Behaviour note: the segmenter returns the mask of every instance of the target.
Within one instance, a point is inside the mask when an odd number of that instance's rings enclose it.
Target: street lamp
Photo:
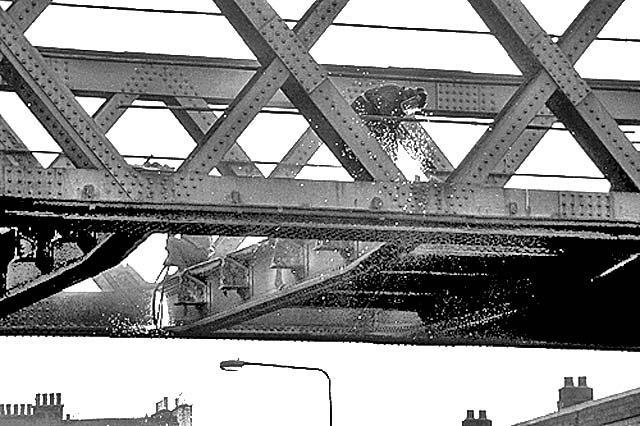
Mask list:
[[[328,382],[329,413],[329,425],[332,426],[332,406],[331,383],[331,379],[327,372],[321,368],[313,367],[296,366],[288,365],[253,362],[249,362],[238,360],[228,360],[220,362],[220,368],[225,371],[235,371],[245,366],[255,366],[266,367],[283,368],[297,370],[317,371],[322,373],[327,378]]]

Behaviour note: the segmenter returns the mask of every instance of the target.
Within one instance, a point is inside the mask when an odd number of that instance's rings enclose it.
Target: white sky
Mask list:
[[[38,392],[62,392],[66,412],[76,418],[142,416],[153,411],[155,402],[166,396],[172,400],[182,392],[185,401],[194,404],[194,426],[277,424],[281,426],[326,425],[328,409],[326,379],[319,373],[252,367],[234,373],[219,371],[219,362],[228,359],[323,367],[333,379],[334,425],[416,425],[459,426],[468,409],[486,409],[495,426],[505,426],[553,412],[564,376],[586,375],[596,399],[640,386],[639,354],[633,353],[532,349],[465,347],[421,347],[364,344],[236,341],[75,338],[1,338],[0,363],[3,367],[0,403],[30,403]]]
[[[553,411],[563,375],[587,375],[598,397],[640,386],[639,355],[634,353],[519,349],[414,347],[353,344],[205,341],[20,338],[0,338],[0,365],[4,366],[0,382],[0,403],[30,402],[36,392],[62,392],[69,413],[81,417],[142,415],[152,410],[156,401],[166,394],[172,400],[181,391],[194,406],[195,426],[222,424],[326,425],[325,380],[311,373],[253,369],[231,374],[220,372],[217,366],[220,360],[232,358],[325,367],[334,379],[335,424],[390,424],[456,426],[463,418],[467,409],[486,409],[495,426],[504,426]],[[84,49],[148,52],[242,58],[252,58],[250,52],[222,18],[86,10],[50,7],[27,34],[33,44]],[[479,36],[331,28],[311,52],[320,63],[455,69],[478,72],[518,73],[494,38]],[[466,1],[352,0],[337,21],[481,30],[486,29]],[[122,153],[185,156],[194,144],[167,111],[130,110],[108,135]],[[255,160],[277,161],[305,129],[303,118],[272,116],[257,119],[239,141]],[[551,132],[522,167],[523,172],[600,175],[565,132]],[[576,67],[584,77],[637,79],[638,43],[595,42]],[[0,112],[32,149],[57,148],[13,94],[0,93]],[[485,128],[431,123],[424,125],[453,163],[458,164]],[[532,0],[524,2],[547,31],[560,34],[587,1],[583,0]],[[154,236],[127,260],[149,281],[155,278],[165,254],[163,236]],[[601,36],[640,37],[638,0],[627,0]],[[216,11],[211,0],[158,0],[112,1],[107,4],[132,6]],[[607,191],[607,182],[571,182],[551,180],[521,180],[511,183],[516,186]],[[271,2],[283,17],[299,17],[312,1],[275,0]],[[316,163],[336,163],[325,151],[312,160]],[[91,113],[100,104],[94,100],[81,100]],[[402,163],[408,177],[415,175],[416,165]],[[312,170],[305,170],[305,178],[329,178]]]

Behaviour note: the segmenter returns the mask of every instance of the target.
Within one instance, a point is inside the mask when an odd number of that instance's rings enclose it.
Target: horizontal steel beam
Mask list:
[[[76,95],[108,98],[115,93],[133,94],[144,100],[161,100],[174,96],[184,96],[184,90],[179,86],[188,85],[194,93],[212,103],[228,104],[232,101],[258,69],[259,65],[256,61],[246,60],[137,53],[118,53],[41,47],[37,49]],[[458,71],[365,67],[325,65],[333,83],[345,96],[359,95],[369,88],[385,83],[419,87],[424,87],[430,95],[429,112],[438,115],[478,118],[492,118],[499,112],[523,81],[521,77],[512,75],[482,74]],[[640,81],[603,80],[586,79],[589,85],[615,119],[624,124],[640,124]],[[291,103],[279,91],[267,106],[271,107],[292,107]],[[0,81],[0,90],[12,91],[6,82]],[[552,115],[550,111],[542,110],[543,115]]]
[[[87,169],[26,170],[18,167],[2,167],[0,171],[1,226],[23,223],[47,217],[88,226],[92,224],[106,232],[144,227],[151,231],[168,230],[179,232],[231,235],[264,235],[307,238],[337,238],[357,240],[378,241],[415,236],[428,237],[445,231],[464,234],[558,236],[582,235],[586,238],[617,238],[621,234],[634,239],[640,230],[640,193],[587,193],[509,189],[462,185],[458,186],[420,182],[337,182],[204,176],[179,176],[155,172],[141,172],[134,194],[119,194],[112,179],[103,172]]]

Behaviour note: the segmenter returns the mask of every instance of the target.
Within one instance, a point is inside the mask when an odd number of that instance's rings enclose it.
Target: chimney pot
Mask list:
[[[34,409],[32,404],[28,404],[27,409],[27,414],[29,415],[33,415],[33,413]]]
[[[48,397],[46,393],[43,393],[42,396],[42,405],[44,406],[48,405]]]
[[[168,401],[168,397],[164,397],[163,400],[164,409],[169,409]]]
[[[572,378],[565,377],[564,386],[563,388],[559,389],[559,397],[557,405],[558,409],[559,410],[589,401],[593,400],[593,389],[586,385],[586,376],[582,376],[578,378],[579,387],[574,386]]]
[[[175,407],[177,408],[179,405],[179,398],[175,398]]]
[[[50,393],[49,396],[49,405],[55,405],[54,400],[54,393]]]
[[[19,404],[14,404],[13,409],[13,415],[15,416],[19,415]]]
[[[462,421],[462,426],[492,426],[492,421],[487,418],[486,410],[478,410],[478,419],[474,418],[474,410],[468,410],[466,419]]]
[[[26,405],[24,404],[20,404],[20,414],[24,416],[26,413],[25,414],[25,409]]]
[[[40,406],[41,395],[42,394],[38,393],[37,392],[35,400],[36,406]]]
[[[56,405],[61,405],[61,393],[56,393]]]
[[[70,420],[70,414],[66,414],[66,420]]]
[[[5,414],[5,408],[4,404],[0,404],[0,416],[4,416]]]

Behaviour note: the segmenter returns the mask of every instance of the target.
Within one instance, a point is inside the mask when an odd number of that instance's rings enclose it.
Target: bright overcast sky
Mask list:
[[[195,426],[231,424],[326,425],[325,381],[315,374],[248,370],[232,374],[218,371],[219,360],[238,357],[251,360],[326,367],[334,380],[335,424],[458,426],[467,409],[486,409],[495,426],[504,426],[553,411],[563,375],[587,375],[597,398],[640,386],[639,355],[634,353],[516,349],[416,347],[353,344],[97,339],[1,338],[0,403],[30,402],[36,392],[63,392],[67,412],[80,417],[145,415],[164,394],[172,399],[182,392],[194,406]],[[33,44],[83,49],[129,51],[242,58],[253,56],[223,18],[90,10],[50,7],[27,34]],[[518,73],[493,37],[392,31],[343,29],[333,27],[311,52],[320,63],[455,69],[477,72]],[[465,0],[352,0],[337,20],[345,22],[483,30],[484,26]],[[122,153],[185,156],[194,144],[167,111],[130,110],[108,135]],[[240,139],[243,146],[255,160],[278,161],[307,126],[301,117],[259,117]],[[599,172],[564,132],[550,132],[521,170],[542,173],[568,173],[597,176]],[[576,67],[584,77],[636,79],[640,43],[595,42]],[[0,112],[32,149],[57,149],[13,94],[0,93]],[[425,127],[455,165],[483,132],[483,127],[427,123]],[[587,1],[583,0],[533,0],[524,2],[545,29],[559,35]],[[640,38],[640,0],[628,0],[601,35]],[[161,235],[147,243],[128,260],[149,280],[153,280],[165,255]],[[109,0],[110,5],[217,11],[211,1]],[[311,0],[275,0],[271,2],[284,18],[301,17]],[[572,182],[583,190],[608,190],[607,182]],[[312,160],[316,163],[336,163],[325,151]],[[91,113],[100,104],[94,100],[81,100]],[[519,182],[524,186],[549,187],[549,182]],[[417,174],[415,165],[405,164],[406,169]]]
[[[459,426],[468,409],[486,409],[495,426],[507,426],[555,411],[558,392],[565,376],[587,375],[596,399],[638,387],[640,383],[639,355],[635,353],[472,347],[421,347],[365,344],[233,341],[58,338],[5,338],[1,340],[0,362],[3,366],[0,403],[32,403],[35,393],[62,392],[66,412],[77,418],[143,416],[153,411],[155,402],[167,395],[172,402],[181,392],[183,400],[194,405],[194,426],[235,425],[323,426],[328,424],[327,381],[320,373],[249,367],[233,373],[219,371],[220,360],[233,359],[323,367],[333,379],[334,425],[356,425]]]

